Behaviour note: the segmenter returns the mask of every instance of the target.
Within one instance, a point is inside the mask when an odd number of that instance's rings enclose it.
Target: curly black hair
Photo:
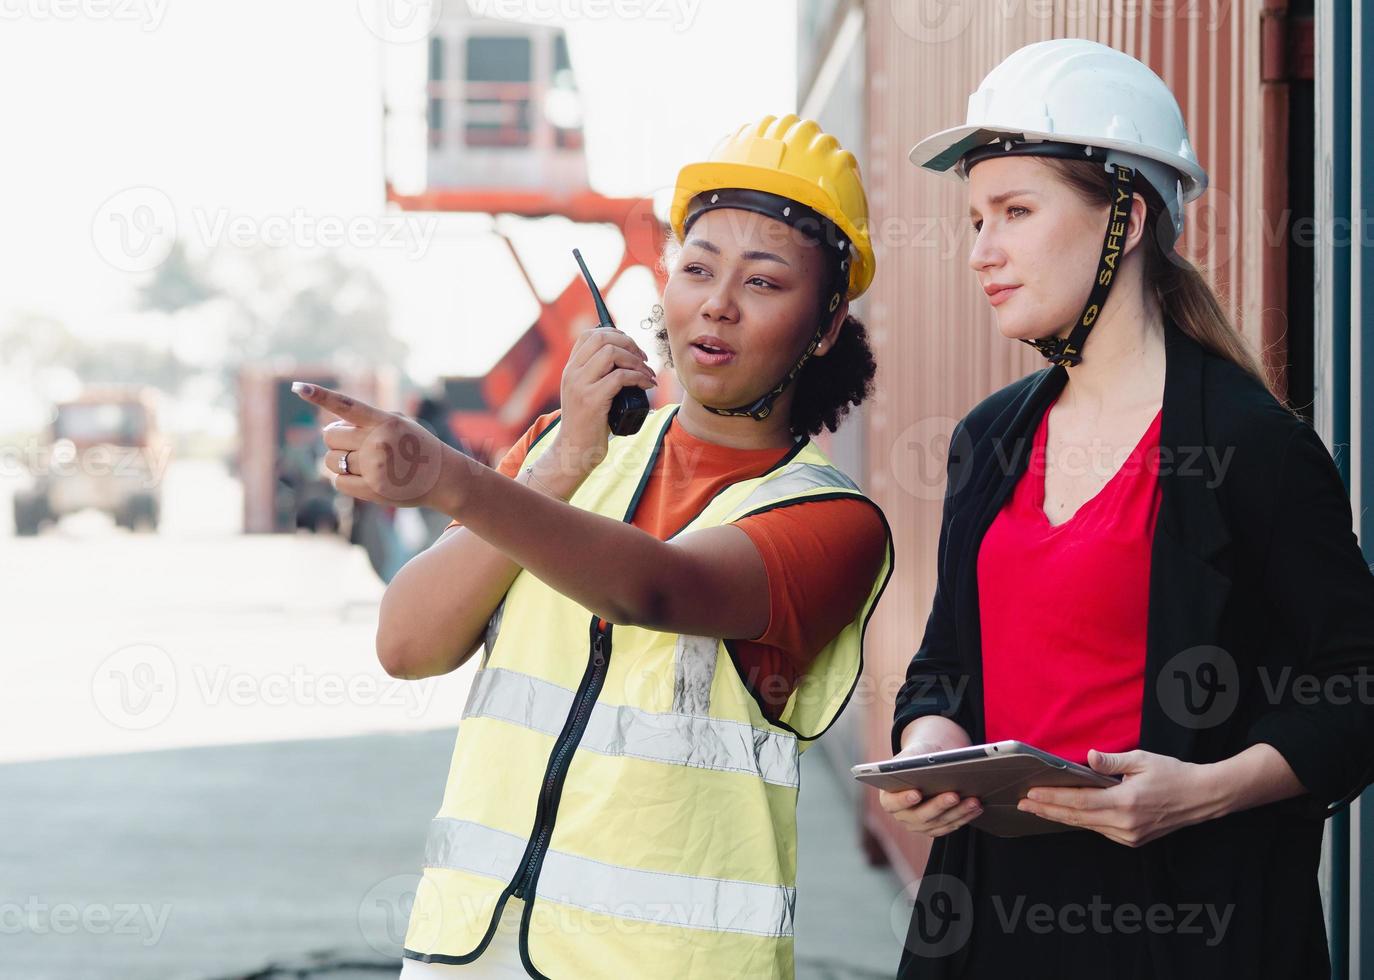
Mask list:
[[[790,408],[789,426],[794,438],[817,435],[824,429],[834,432],[852,407],[857,406],[873,394],[876,364],[864,324],[852,314],[846,317],[837,334],[833,346],[825,355],[808,359],[792,385],[794,392]],[[666,327],[660,320],[653,333],[659,355],[669,367],[673,366]],[[827,303],[842,272],[837,265],[832,270],[832,279],[819,292]],[[816,326],[828,320],[831,313],[821,310]],[[670,250],[664,257],[665,265],[670,261]]]
[[[822,357],[809,359],[794,383],[796,390],[791,406],[789,423],[794,436],[819,434],[824,427],[833,433],[852,406],[857,406],[873,394],[876,364],[864,324],[852,315],[848,315],[835,338],[834,346]]]

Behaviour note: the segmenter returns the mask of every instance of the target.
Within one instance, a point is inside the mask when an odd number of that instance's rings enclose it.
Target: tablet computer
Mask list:
[[[1017,803],[1035,786],[1108,787],[1120,783],[1119,777],[1103,774],[1018,741],[1010,740],[853,766],[851,772],[857,780],[893,793],[913,789],[920,791],[924,800],[948,791],[979,799],[984,812],[969,825],[994,835],[1008,837],[1068,831],[1076,829],[1017,809]]]

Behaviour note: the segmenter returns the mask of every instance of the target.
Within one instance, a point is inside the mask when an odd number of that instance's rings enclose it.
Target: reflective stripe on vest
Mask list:
[[[551,850],[547,853],[536,889],[539,898],[587,910],[671,926],[742,933],[770,937],[792,937],[796,895],[794,888],[739,881],[688,877],[623,867]],[[431,823],[425,849],[425,866],[464,871],[506,881],[516,873],[526,842],[522,837],[463,820],[436,817]]]
[[[776,677],[743,678],[727,641],[624,624],[602,628],[597,615],[524,570],[516,576],[491,621],[485,653],[462,716],[443,803],[429,831],[422,887],[417,889],[405,943],[407,955],[434,962],[478,961],[506,900],[516,894],[527,902],[521,929],[522,955],[538,976],[651,976],[684,980],[705,976],[792,977],[799,753],[837,718],[861,672],[863,631],[893,569],[890,534],[885,556],[860,610],[817,655],[794,688],[778,721],[767,715],[754,688]],[[723,487],[676,536],[725,524],[767,509],[841,497],[871,503],[814,443],[803,439],[764,474]],[[569,501],[572,507],[628,523],[655,467],[676,406],[652,411],[637,434],[610,439],[607,454]],[[534,442],[526,460],[533,465],[553,440]]]
[[[824,466],[808,463],[791,463],[777,477],[760,485],[739,505],[735,507],[729,519],[734,520],[752,511],[815,489],[841,487],[858,492],[858,486],[841,471],[832,466]]]
[[[747,724],[699,715],[649,712],[626,705],[596,703],[578,748],[603,754],[629,756],[671,764],[752,774],[778,786],[799,786],[798,759],[795,737],[779,732],[762,732]],[[475,679],[464,717],[491,717],[556,737],[573,704],[574,692],[548,682],[507,669],[495,668],[483,670]]]

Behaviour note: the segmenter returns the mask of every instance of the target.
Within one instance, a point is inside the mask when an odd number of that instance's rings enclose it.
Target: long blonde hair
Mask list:
[[[1150,231],[1169,224],[1170,218],[1157,192],[1148,184],[1137,182],[1136,188],[1142,195],[1147,207],[1146,230],[1141,243],[1144,253],[1143,281],[1165,316],[1173,320],[1182,331],[1206,349],[1238,365],[1257,379],[1280,403],[1286,403],[1258,358],[1234,325],[1203,271],[1163,242],[1161,236]],[[1046,159],[1085,201],[1093,205],[1112,203],[1113,177],[1099,164],[1083,160]]]

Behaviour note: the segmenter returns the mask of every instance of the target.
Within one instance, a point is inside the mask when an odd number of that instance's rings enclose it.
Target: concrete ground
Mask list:
[[[427,822],[438,805],[454,732],[438,731],[186,749],[0,765],[0,899],[7,911],[0,924],[0,977],[30,980],[104,978],[393,977]],[[855,980],[893,975],[900,945],[889,919],[899,886],[888,872],[867,868],[856,844],[852,813],[826,760],[817,752],[804,756],[796,952],[800,979]]]
[[[439,804],[454,731],[475,665],[423,682],[397,682],[380,672],[373,647],[380,585],[360,551],[333,537],[239,535],[237,486],[219,466],[174,464],[165,484],[163,527],[154,536],[120,531],[100,514],[77,514],[38,538],[3,538],[0,586],[6,609],[0,677],[0,980],[331,977],[393,977],[420,862],[426,825]],[[797,934],[798,976],[810,980],[892,976],[906,916],[894,877],[864,864],[847,789],[818,748],[804,756]],[[0,538],[6,533],[7,487],[0,479]]]

